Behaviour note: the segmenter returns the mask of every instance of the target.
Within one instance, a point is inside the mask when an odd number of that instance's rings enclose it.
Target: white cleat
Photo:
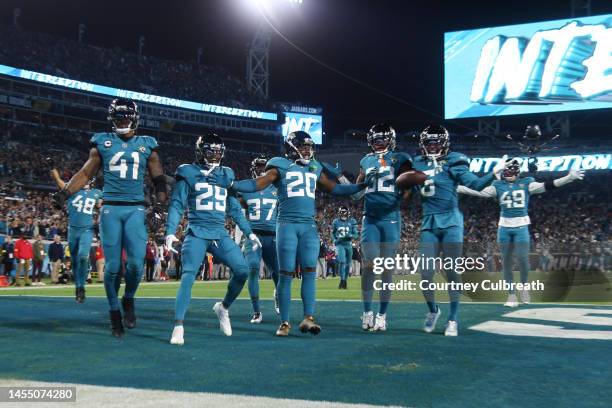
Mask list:
[[[232,330],[230,321],[229,316],[229,311],[223,306],[222,302],[218,302],[213,306],[213,310],[216,314],[219,320],[220,326],[220,330],[227,336],[232,336]]]
[[[280,315],[280,311],[278,299],[277,294],[276,288],[274,291],[274,305],[275,313],[278,315]]]
[[[184,328],[181,324],[180,326],[175,326],[173,330],[171,339],[170,340],[170,344],[179,345],[184,345]]]
[[[507,300],[504,304],[505,307],[518,307],[519,305],[516,294],[512,293],[510,294],[509,295]]]
[[[251,318],[250,323],[256,324],[260,324],[262,322],[263,318],[263,316],[261,312],[255,312],[253,315],[252,320]]]
[[[370,312],[364,312],[361,319],[362,321],[362,329],[366,331],[371,330],[374,326],[374,315],[372,311],[368,311]]]
[[[386,314],[381,314],[377,313],[375,322],[374,326],[372,330],[375,331],[386,331],[387,329]]]
[[[458,326],[456,321],[448,321],[444,334],[446,336],[458,336]]]
[[[526,289],[520,292],[520,294],[521,300],[523,304],[529,304],[531,301],[530,294],[529,290],[526,290]]]
[[[436,329],[435,328],[437,321],[439,318],[441,314],[441,310],[438,306],[437,308],[437,312],[433,313],[428,313],[427,312],[425,321],[423,327],[424,332],[429,333]]]

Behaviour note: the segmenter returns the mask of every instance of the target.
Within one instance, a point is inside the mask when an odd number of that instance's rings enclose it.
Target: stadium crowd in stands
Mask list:
[[[195,61],[171,61],[126,51],[119,48],[107,49],[48,34],[27,31],[7,26],[0,26],[0,63],[52,75],[134,91],[213,104],[243,108],[266,108],[266,102],[248,92],[246,84],[233,76],[222,67],[199,64]]]

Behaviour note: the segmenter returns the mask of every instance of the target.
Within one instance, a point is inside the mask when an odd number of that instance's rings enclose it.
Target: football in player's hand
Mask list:
[[[416,170],[409,170],[399,175],[396,179],[396,184],[400,189],[405,190],[409,189],[416,185],[422,185],[425,181],[427,179],[427,175],[420,171]]]

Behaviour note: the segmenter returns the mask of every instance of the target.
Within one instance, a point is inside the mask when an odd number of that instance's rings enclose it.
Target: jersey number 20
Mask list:
[[[307,196],[314,199],[315,197],[316,184],[317,180],[317,175],[313,173],[305,173],[293,171],[286,173],[287,181],[291,181],[287,185],[287,197],[300,197]]]

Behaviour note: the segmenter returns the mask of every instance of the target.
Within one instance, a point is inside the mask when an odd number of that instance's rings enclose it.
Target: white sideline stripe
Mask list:
[[[571,306],[612,307],[612,306],[609,302],[591,303],[561,303],[539,302],[532,302],[528,305]],[[27,294],[29,295],[17,294],[11,294],[9,295],[0,295],[0,299],[4,298],[21,297],[50,298],[67,298],[74,299],[74,296],[62,295],[55,296],[47,295]],[[316,302],[362,302],[362,300],[350,299],[317,299]],[[503,302],[471,302],[467,301],[462,303],[462,305],[503,305]],[[168,299],[172,300],[176,297],[166,296],[137,296],[136,299]],[[202,297],[192,296],[191,299],[204,300],[219,300],[219,297]],[[410,301],[396,300],[398,301],[391,301],[395,303],[416,304],[420,304],[425,303],[420,301]],[[106,296],[98,295],[87,295],[87,298],[106,298]],[[250,298],[236,298],[235,301],[250,301]],[[436,303],[443,304],[448,304],[450,301],[440,301],[436,300]],[[260,297],[260,300],[273,300],[273,298],[268,298]],[[292,298],[292,301],[299,301],[302,299],[296,298]]]
[[[187,392],[100,386],[65,383],[30,381],[18,380],[0,380],[0,386],[7,387],[65,387],[72,386],[76,387],[76,402],[54,403],[45,404],[54,407],[103,407],[107,406],[132,408],[139,407],[186,407],[190,406],[213,407],[251,408],[261,407],[290,408],[302,407],[307,408],[364,408],[381,407],[377,405],[351,404],[334,402],[276,398],[228,394],[201,392]],[[20,402],[19,407],[39,408],[44,405],[39,402]]]

